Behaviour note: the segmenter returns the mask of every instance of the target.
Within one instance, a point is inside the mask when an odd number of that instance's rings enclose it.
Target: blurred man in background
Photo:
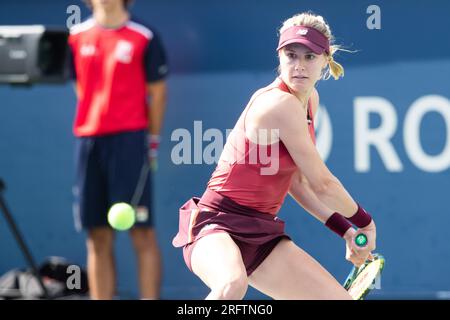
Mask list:
[[[73,132],[77,138],[76,153],[76,174],[74,211],[77,228],[87,229],[87,267],[91,298],[96,299],[112,299],[115,294],[116,280],[113,243],[114,231],[107,223],[107,211],[116,202],[130,202],[135,192],[144,165],[155,164],[166,101],[166,85],[165,78],[168,72],[164,48],[155,30],[132,20],[128,8],[129,0],[90,0],[85,2],[92,11],[92,17],[72,28],[69,40],[71,50],[78,102]],[[136,209],[136,222],[130,232],[137,259],[141,299],[158,299],[161,274],[160,255],[152,220],[150,175],[148,174],[144,191]]]

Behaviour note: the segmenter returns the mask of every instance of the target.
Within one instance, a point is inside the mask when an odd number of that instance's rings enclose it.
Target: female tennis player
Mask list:
[[[331,44],[333,38],[329,27],[322,17],[308,12],[296,15],[285,21],[280,30],[279,44],[277,49],[279,58],[279,75],[273,83],[255,93],[241,115],[228,139],[218,164],[202,197],[189,199],[180,209],[180,220],[179,231],[173,241],[174,246],[183,247],[183,255],[188,266],[211,290],[206,299],[243,299],[249,285],[275,299],[350,299],[349,293],[318,262],[293,242],[285,232],[284,222],[276,216],[288,192],[305,209],[346,240],[346,259],[360,266],[375,248],[376,228],[371,216],[355,202],[340,182],[329,170],[320,157],[315,147],[314,126],[313,118],[319,104],[319,97],[315,87],[317,80],[331,76],[337,79],[343,75],[344,71],[341,65],[334,61],[333,55],[339,47]],[[355,231],[352,224],[366,234],[369,243],[363,248],[358,248],[354,243]]]

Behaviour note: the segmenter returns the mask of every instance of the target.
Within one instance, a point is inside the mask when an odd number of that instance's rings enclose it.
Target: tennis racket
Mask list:
[[[375,287],[375,283],[378,277],[380,276],[385,264],[385,260],[383,256],[379,254],[372,254],[373,259],[366,261],[362,266],[358,267],[354,266],[351,271],[344,283],[344,287],[350,295],[354,300],[363,300],[371,290]],[[362,247],[367,244],[367,236],[361,233],[355,236],[355,242],[358,246]]]

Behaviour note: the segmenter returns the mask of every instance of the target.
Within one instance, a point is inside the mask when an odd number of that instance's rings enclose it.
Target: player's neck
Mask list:
[[[306,91],[291,91],[291,92],[302,104],[302,106],[306,109],[308,105],[308,101],[310,97],[312,92],[312,88]]]
[[[310,90],[299,92],[295,92],[295,97],[296,95],[297,99],[303,102],[307,102],[309,99],[311,95],[312,91],[312,89],[308,89]]]
[[[93,14],[95,21],[102,26],[106,28],[116,28],[121,26],[126,23],[129,18],[129,13],[123,7],[118,7],[117,9],[113,9],[109,11],[103,10],[95,10]]]

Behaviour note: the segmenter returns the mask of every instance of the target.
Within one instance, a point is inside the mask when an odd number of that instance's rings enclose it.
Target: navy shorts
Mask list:
[[[135,191],[144,163],[148,161],[147,130],[142,130],[94,137],[85,137],[77,138],[75,150],[76,178],[73,190],[74,196],[74,204],[73,208],[76,230],[108,226],[107,217],[108,210],[114,203],[121,202],[130,203]],[[136,226],[145,226],[152,227],[151,206],[151,177],[150,172],[147,177],[144,189],[136,211]]]

